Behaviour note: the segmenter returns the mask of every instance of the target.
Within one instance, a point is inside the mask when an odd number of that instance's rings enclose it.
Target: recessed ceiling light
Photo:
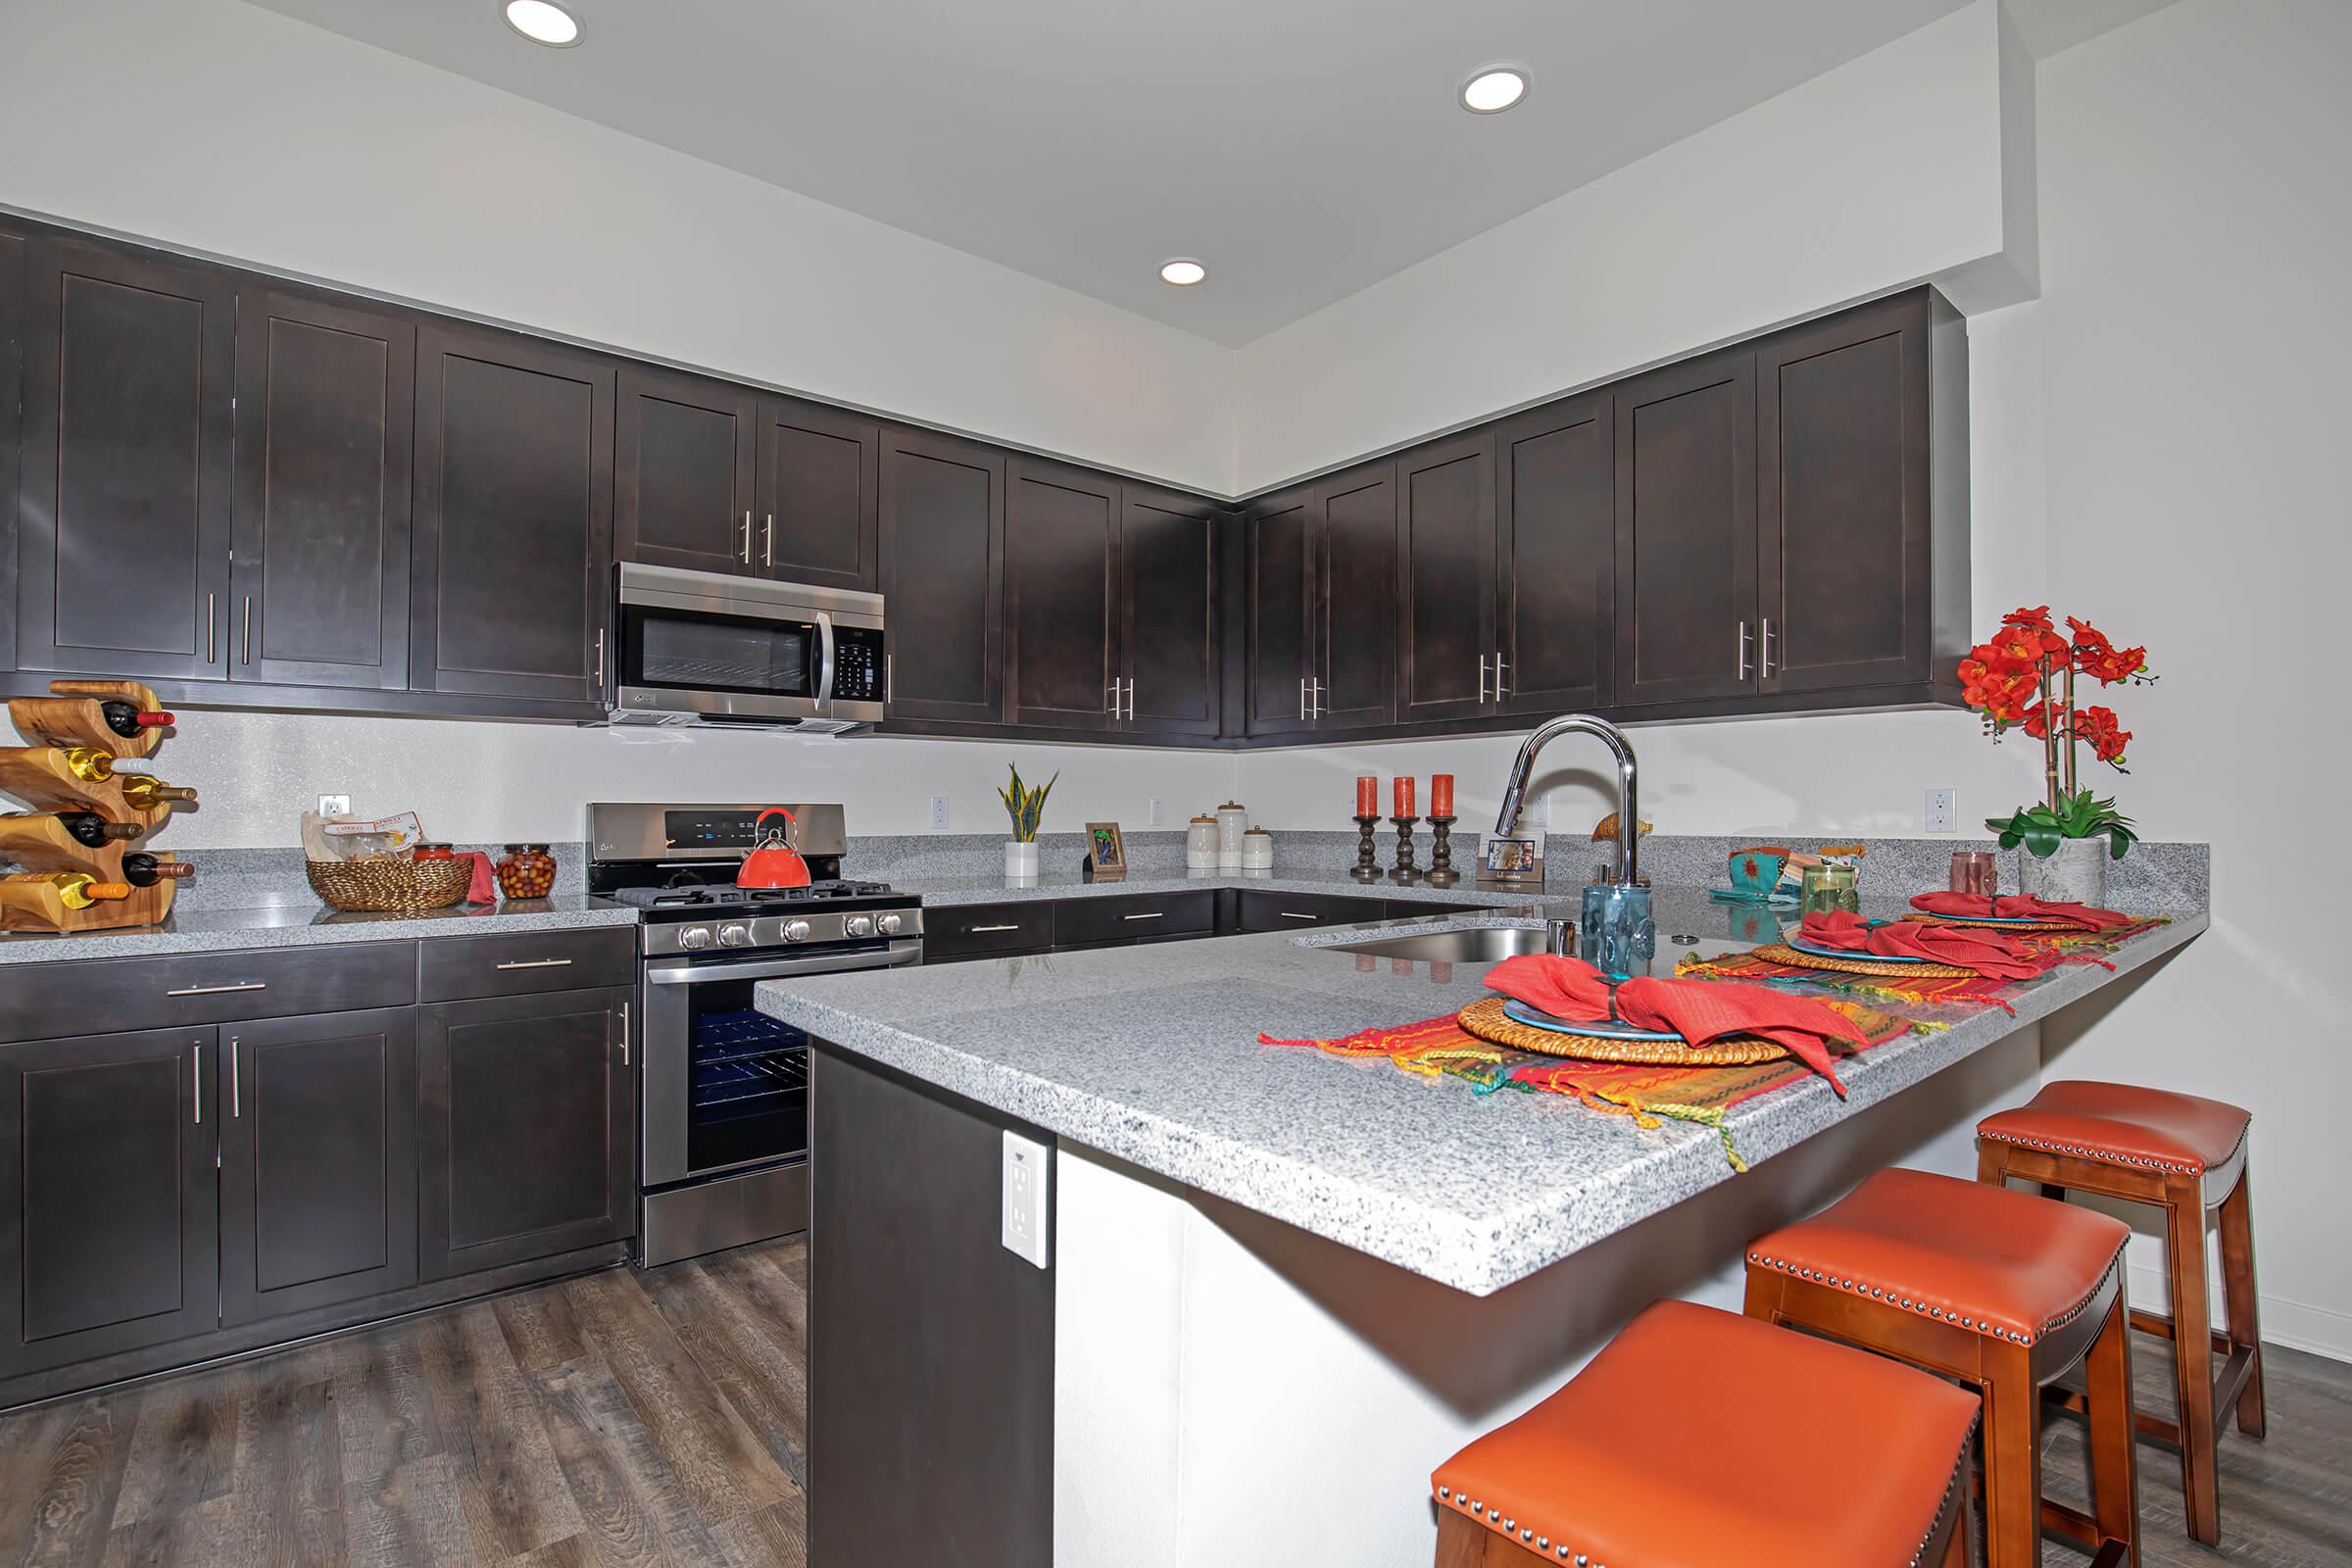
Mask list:
[[[1529,86],[1529,75],[1523,68],[1505,65],[1492,65],[1475,71],[1461,85],[1460,96],[1463,107],[1474,114],[1496,114],[1511,108],[1521,101]]]
[[[1190,286],[1199,284],[1206,278],[1206,269],[1202,263],[1189,258],[1175,258],[1162,263],[1158,272],[1164,282],[1178,286]]]
[[[504,7],[504,17],[509,25],[523,36],[535,42],[552,47],[568,47],[579,43],[582,30],[577,19],[562,7],[547,0],[508,0]]]

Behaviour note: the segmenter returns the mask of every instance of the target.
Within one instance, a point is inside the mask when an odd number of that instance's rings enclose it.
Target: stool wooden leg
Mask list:
[[[1440,1503],[1438,1510],[1438,1536],[1434,1568],[1481,1568],[1490,1533],[1478,1522]]]
[[[2127,1544],[2130,1568],[2138,1568],[2140,1554],[2137,1537],[2135,1427],[2128,1311],[2122,1293],[2085,1359],[2093,1512],[2100,1536]]]
[[[1974,1568],[1975,1556],[1973,1549],[1973,1509],[1964,1496],[1956,1505],[1960,1510],[1960,1515],[1947,1546],[1943,1562],[1938,1568]]]
[[[2186,1521],[2191,1538],[2207,1545],[2219,1544],[2220,1533],[2213,1401],[2213,1377],[2203,1197],[2197,1176],[2171,1179],[2167,1185],[2167,1248]]]
[[[2034,1568],[2040,1562],[2040,1399],[2028,1348],[2003,1345],[1986,1349],[1987,1376],[1984,1384],[1984,1447],[1985,1468],[1986,1560],[1989,1568]]]
[[[2232,1347],[2251,1355],[2251,1371],[2234,1407],[2238,1431],[2259,1440],[2266,1436],[2267,1422],[2262,1373],[2257,1283],[2250,1210],[2250,1172],[2241,1171],[2237,1185],[2221,1206],[2220,1221],[2229,1337]]]
[[[2008,1146],[1992,1140],[1980,1138],[1977,1143],[1980,1156],[1978,1180],[1981,1184],[2006,1187],[2006,1157]]]

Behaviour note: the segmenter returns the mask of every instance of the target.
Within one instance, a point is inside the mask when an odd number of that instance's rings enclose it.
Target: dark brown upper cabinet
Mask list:
[[[894,629],[886,682],[891,718],[994,726],[1004,722],[1004,590],[1005,456],[1000,451],[965,439],[890,426],[881,435],[880,481],[882,586]]]
[[[0,671],[16,668],[17,566],[17,510],[22,374],[24,362],[24,272],[26,244],[22,235],[0,229]]]
[[[230,272],[202,265],[143,259],[109,246],[45,233],[31,240],[25,257],[26,335],[17,549],[17,662],[24,669],[145,678],[224,679],[227,672],[235,282]]]
[[[1316,619],[1315,509],[1311,486],[1261,499],[1245,514],[1246,680],[1246,733],[1252,738],[1301,734],[1311,729],[1309,682],[1313,677]]]
[[[1498,665],[1494,690],[1501,712],[1550,713],[1609,707],[1614,702],[1615,465],[1612,395],[1605,388],[1530,410],[1502,422],[1496,436]]]
[[[1492,431],[1474,431],[1410,451],[1396,459],[1396,556],[1399,567],[1399,721],[1409,723],[1476,717],[1494,704],[1496,673],[1494,435]]]
[[[1762,692],[1808,692],[1932,681],[1968,644],[1965,407],[1965,335],[1956,313],[1935,293],[1921,289],[1779,334],[1757,345],[1759,591],[1757,668]],[[1935,441],[1934,419],[1960,420],[1959,440]]]
[[[879,423],[872,419],[799,400],[768,398],[761,400],[757,490],[757,570],[779,580],[869,592],[879,583]]]
[[[1618,701],[1627,706],[1744,696],[1756,690],[1757,596],[1754,352],[1743,347],[1662,368],[1623,385],[1616,393],[1616,531]]]
[[[251,284],[238,293],[235,497],[231,678],[299,686],[399,690],[408,686],[415,324],[407,315]]]
[[[1354,468],[1315,486],[1315,508],[1318,517],[1315,671],[1310,678],[1310,711],[1318,729],[1347,729],[1387,725],[1396,717],[1397,570],[1398,489],[1396,464],[1385,461]]]
[[[419,330],[412,646],[416,689],[599,708],[609,664],[610,573],[615,374],[612,361],[550,343],[434,322]]]
[[[218,1326],[216,1123],[220,1103],[216,1031],[205,1026],[66,1038],[0,1049],[0,1375],[38,1370],[178,1340]]]
[[[748,389],[652,367],[626,366],[618,371],[614,480],[614,557],[623,562],[741,575],[763,575],[754,515],[759,440],[758,396]]]
[[[1123,717],[1123,686],[1116,643],[1119,567],[1120,487],[1115,479],[1033,458],[1015,457],[1006,465],[1004,531],[1007,678],[1010,690],[1010,721],[1015,725],[1076,730],[1109,730]]]
[[[1125,730],[1166,736],[1213,737],[1218,734],[1223,713],[1220,658],[1222,634],[1218,562],[1220,513],[1205,501],[1128,482],[1121,487],[1119,674],[1125,685]]]
[[[262,1019],[220,1026],[224,1110],[220,1116],[221,1322],[234,1325],[407,1288],[417,1279],[415,1008],[398,1007],[317,1016]]]

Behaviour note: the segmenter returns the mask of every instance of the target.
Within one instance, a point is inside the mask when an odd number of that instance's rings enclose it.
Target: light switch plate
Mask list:
[[[318,814],[321,816],[349,816],[352,810],[351,798],[347,795],[319,795],[318,799]]]
[[[1149,800],[1149,826],[1154,828],[1164,827],[1165,822],[1165,803],[1163,798],[1153,797]]]
[[[1050,1209],[1051,1151],[1044,1145],[1007,1130],[1003,1133],[1003,1208],[1001,1240],[1004,1247],[1040,1269],[1047,1268],[1049,1261],[1047,1232]]]

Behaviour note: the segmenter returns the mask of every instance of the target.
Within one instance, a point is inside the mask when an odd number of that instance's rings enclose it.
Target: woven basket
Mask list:
[[[1805,953],[1782,944],[1765,944],[1754,949],[1750,956],[1770,963],[1816,970],[1884,977],[1903,977],[1939,979],[1976,977],[1976,969],[1931,961],[1886,960],[1860,954],[1832,957]]]
[[[1779,1061],[1790,1054],[1779,1044],[1754,1036],[1732,1036],[1695,1047],[1681,1040],[1666,1042],[1630,1041],[1565,1033],[1524,1024],[1505,1014],[1502,998],[1489,998],[1462,1008],[1455,1019],[1463,1030],[1479,1038],[1526,1052],[1585,1060],[1671,1066],[1738,1066]]]
[[[463,900],[470,884],[473,863],[469,858],[415,860],[377,858],[348,861],[306,861],[307,877],[314,891],[330,906],[345,911],[412,912],[449,907]]]

